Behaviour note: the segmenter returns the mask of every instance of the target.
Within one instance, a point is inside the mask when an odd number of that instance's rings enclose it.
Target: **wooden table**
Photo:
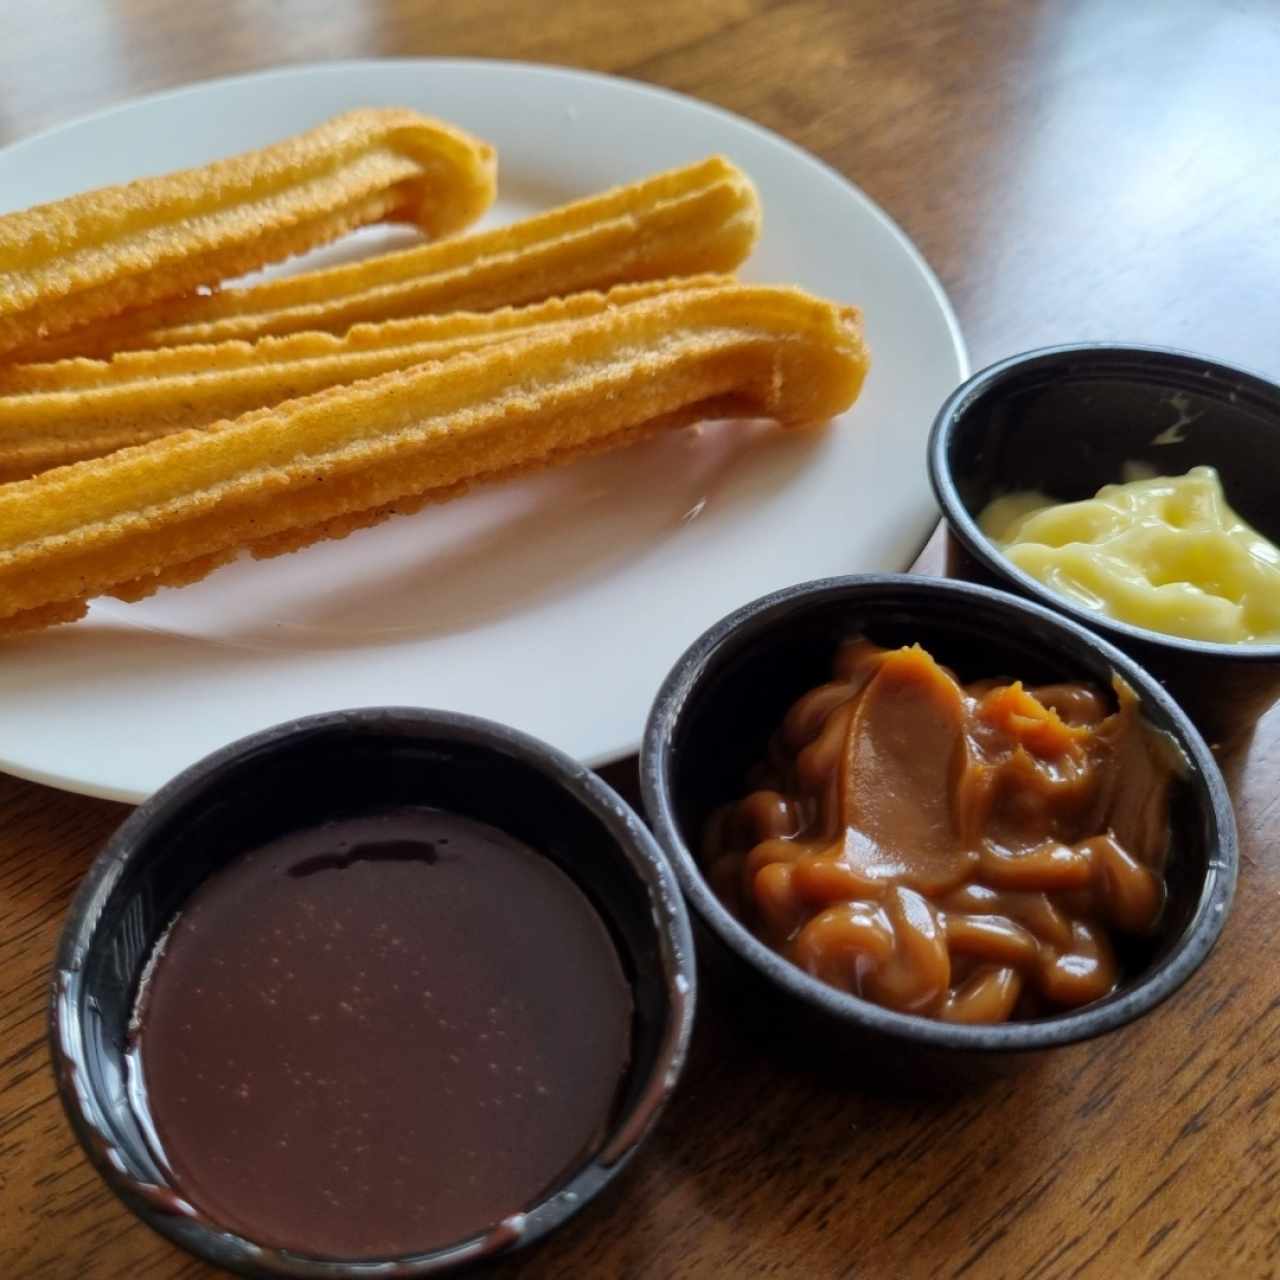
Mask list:
[[[1200,0],[918,0],[905,4],[832,0],[526,0],[246,0],[209,4],[139,0],[48,0],[0,5],[0,143],[143,91],[281,62],[367,55],[485,55],[584,65],[672,87],[737,110],[811,149],[858,182],[896,218],[934,264],[954,301],[977,367],[1010,352],[1058,340],[1109,338],[1188,347],[1280,377],[1280,179],[1278,175],[1280,12],[1273,3]],[[803,1067],[757,1039],[735,1013],[733,989],[707,985],[686,1080],[643,1156],[607,1198],[517,1270],[525,1277],[877,1277],[1280,1276],[1280,955],[1272,939],[1280,916],[1280,708],[1219,747],[1241,820],[1242,862],[1238,900],[1222,944],[1190,985],[1138,1026],[939,1094],[853,1086],[835,1062]],[[116,1202],[79,1152],[55,1099],[43,1036],[49,962],[69,894],[124,809],[0,777],[0,1278],[196,1277],[212,1274],[139,1224]]]

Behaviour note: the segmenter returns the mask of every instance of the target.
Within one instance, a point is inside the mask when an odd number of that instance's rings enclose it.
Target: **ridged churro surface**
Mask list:
[[[80,358],[45,364],[0,366],[0,480],[18,479],[187,428],[205,425],[324,389],[507,340],[537,328],[598,314],[607,308],[670,292],[725,285],[727,277],[708,275],[617,287],[607,293],[587,292],[528,306],[480,313],[464,312],[355,326],[341,337],[315,331],[262,340],[120,353],[107,362]]]
[[[135,599],[162,585],[194,581],[246,548],[266,556],[339,535],[459,492],[476,483],[570,460],[580,454],[630,443],[649,431],[706,416],[770,417],[788,425],[823,420],[849,407],[859,392],[868,365],[858,313],[791,288],[729,285],[663,294],[534,331],[479,350],[324,391],[207,428],[183,432],[0,488],[0,626],[13,631],[70,619],[98,594]]]
[[[715,157],[601,193],[502,227],[331,268],[143,310],[110,325],[93,326],[62,341],[22,353],[24,359],[47,361],[71,355],[102,355],[121,350],[210,343],[312,330],[341,334],[354,324],[458,310],[489,310],[617,284],[700,273],[732,271],[748,256],[761,230],[757,192],[743,172],[722,157]]]
[[[17,349],[84,324],[225,280],[332,240],[356,226],[388,219],[412,221],[434,236],[464,228],[491,204],[496,186],[494,149],[453,126],[399,108],[352,111],[285,141],[198,168],[93,191],[0,217],[0,352]]]

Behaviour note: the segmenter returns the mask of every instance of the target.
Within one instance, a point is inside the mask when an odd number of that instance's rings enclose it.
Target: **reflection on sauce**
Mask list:
[[[436,810],[409,808],[334,822],[292,834],[235,860],[195,891],[161,947],[139,997],[132,1064],[152,1133],[177,1188],[206,1217],[263,1245],[340,1258],[392,1257],[446,1245],[485,1231],[509,1232],[525,1210],[596,1150],[605,1135],[629,1057],[632,1003],[629,985],[604,924],[578,887],[549,860],[490,826]]]
[[[810,691],[791,708],[750,780],[750,794],[712,815],[704,850],[712,884],[740,918],[797,965],[830,984],[896,1010],[960,1022],[987,1023],[1082,1005],[1110,993],[1120,977],[1110,934],[1149,932],[1163,908],[1172,749],[1144,723],[1131,689],[1117,681],[1118,710],[1094,686],[1074,683],[1024,689],[1021,684],[986,680],[963,686],[919,646],[889,651],[860,638],[841,646],[832,682]]]
[[[1199,465],[1181,477],[1149,476],[1103,487],[1093,499],[1062,504],[1034,490],[1005,495],[988,504],[978,519],[981,529],[1014,564],[1072,602],[1124,622],[1191,639],[1221,643],[1274,643],[1280,641],[1280,550],[1240,518],[1227,503],[1216,469]]]

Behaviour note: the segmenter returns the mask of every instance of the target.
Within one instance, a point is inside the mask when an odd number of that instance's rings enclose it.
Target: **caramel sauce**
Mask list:
[[[889,1008],[956,1022],[989,1023],[1076,1007],[1106,996],[1120,979],[1112,935],[1148,933],[1157,922],[1164,902],[1163,868],[1169,840],[1169,792],[1175,769],[1170,750],[1141,717],[1134,692],[1117,680],[1115,711],[1103,691],[1081,682],[1027,689],[1017,682],[985,680],[965,685],[918,646],[887,651],[860,637],[839,648],[833,680],[805,694],[791,707],[742,799],[715,812],[707,825],[704,851],[712,884],[731,909],[773,947],[820,980]]]

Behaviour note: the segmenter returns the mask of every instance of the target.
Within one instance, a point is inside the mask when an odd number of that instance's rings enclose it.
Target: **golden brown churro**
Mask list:
[[[341,266],[146,309],[107,325],[93,326],[63,341],[22,353],[24,359],[50,360],[70,355],[104,355],[114,351],[256,338],[309,330],[343,333],[353,324],[457,310],[483,311],[621,283],[735,269],[747,256],[760,233],[759,199],[748,177],[722,157],[713,158],[599,194],[499,228]]]
[[[0,626],[15,631],[78,617],[94,595],[138,598],[161,586],[194,581],[247,547],[258,555],[278,554],[459,493],[472,484],[568,461],[584,453],[629,444],[649,431],[709,416],[771,417],[786,425],[823,420],[852,404],[868,366],[858,313],[791,288],[729,285],[660,295],[530,333],[469,353],[324,391],[202,430],[186,431],[0,488]]]
[[[388,219],[415,222],[433,236],[466,227],[491,204],[495,187],[494,149],[454,127],[402,109],[364,109],[344,114],[310,131],[270,146],[194,169],[105,188],[0,217],[0,353],[132,308],[189,293],[327,242],[357,226]]]
[[[98,456],[187,428],[202,426],[334,386],[500,342],[537,328],[597,314],[608,308],[664,293],[725,285],[727,277],[710,275],[616,287],[607,293],[587,292],[528,306],[481,313],[466,312],[355,326],[344,337],[312,332],[262,340],[120,353],[109,361],[74,359],[47,364],[0,366],[0,480],[24,479],[49,468]]]

